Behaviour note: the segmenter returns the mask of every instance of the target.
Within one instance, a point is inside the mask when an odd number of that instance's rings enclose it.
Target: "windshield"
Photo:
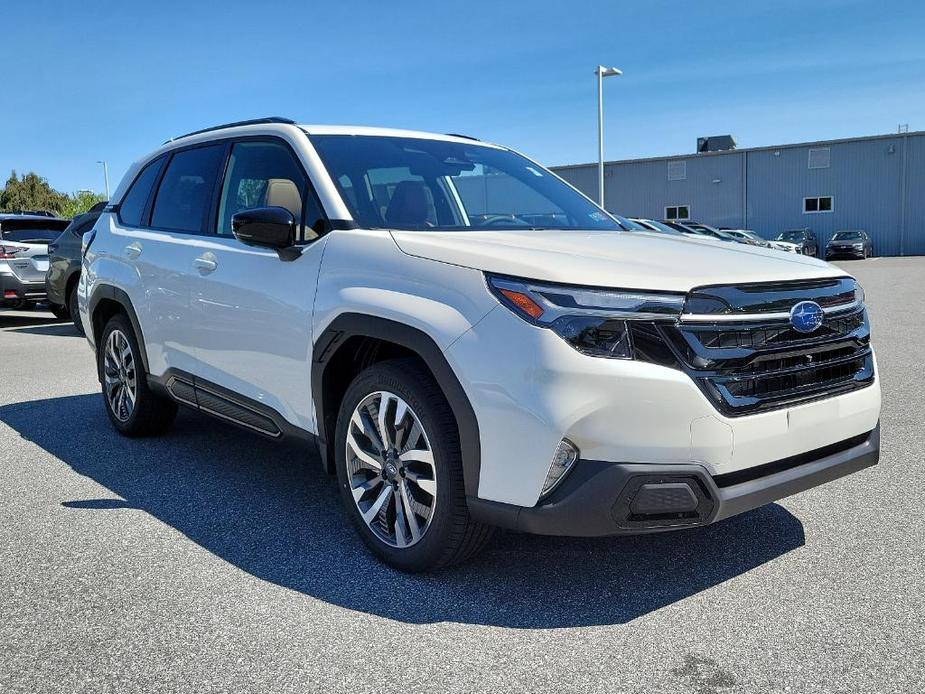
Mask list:
[[[357,135],[323,135],[310,138],[355,221],[363,227],[411,230],[450,230],[473,229],[513,230],[554,229],[597,229],[620,230],[618,222],[549,172],[523,157],[508,150],[483,145],[417,138]]]
[[[785,241],[796,242],[803,241],[805,237],[805,232],[797,230],[798,231],[786,231],[781,233],[776,239]]]
[[[846,232],[837,232],[833,237],[832,241],[839,240],[837,241],[848,240],[858,240],[862,239],[862,234],[858,231],[848,231]]]

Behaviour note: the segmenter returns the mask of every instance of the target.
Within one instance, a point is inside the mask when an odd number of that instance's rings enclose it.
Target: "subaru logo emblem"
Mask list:
[[[822,325],[824,314],[820,305],[812,301],[802,301],[793,306],[790,312],[790,321],[795,331],[802,333],[810,333],[815,331]]]

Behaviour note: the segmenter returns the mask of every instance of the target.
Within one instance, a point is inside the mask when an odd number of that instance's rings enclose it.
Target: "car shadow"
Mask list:
[[[39,335],[54,336],[82,337],[72,322],[57,323],[36,325],[25,327],[14,327],[10,329],[10,332],[22,333]],[[4,324],[0,321],[0,328]]]
[[[379,563],[365,549],[341,507],[335,483],[321,471],[313,452],[299,445],[273,442],[183,409],[169,435],[148,440],[118,437],[108,422],[99,395],[79,395],[0,406],[0,421],[120,498],[64,499],[61,504],[76,513],[98,513],[121,508],[142,509],[224,560],[258,578],[343,607],[409,623],[458,622],[517,628],[549,628],[624,623],[743,574],[804,544],[802,523],[781,506],[771,505],[709,527],[664,534],[598,539],[552,538],[501,532],[487,551],[468,564],[431,575],[403,575]]]
[[[50,313],[44,315],[31,312],[20,312],[13,310],[4,309],[0,311],[0,329],[9,328],[17,328],[21,326],[29,326],[60,325],[69,322],[67,319],[59,319]]]

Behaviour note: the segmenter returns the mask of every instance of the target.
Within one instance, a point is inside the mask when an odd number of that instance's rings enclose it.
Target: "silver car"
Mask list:
[[[0,306],[15,308],[46,300],[45,278],[49,263],[48,246],[69,224],[69,220],[41,214],[0,214],[0,300]]]

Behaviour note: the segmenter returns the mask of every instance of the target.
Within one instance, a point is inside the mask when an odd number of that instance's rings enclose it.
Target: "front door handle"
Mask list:
[[[213,254],[208,253],[193,260],[194,266],[198,269],[201,274],[208,274],[216,270],[218,265]]]
[[[133,260],[139,257],[142,252],[142,246],[138,242],[134,242],[124,247],[124,253],[128,258]]]

